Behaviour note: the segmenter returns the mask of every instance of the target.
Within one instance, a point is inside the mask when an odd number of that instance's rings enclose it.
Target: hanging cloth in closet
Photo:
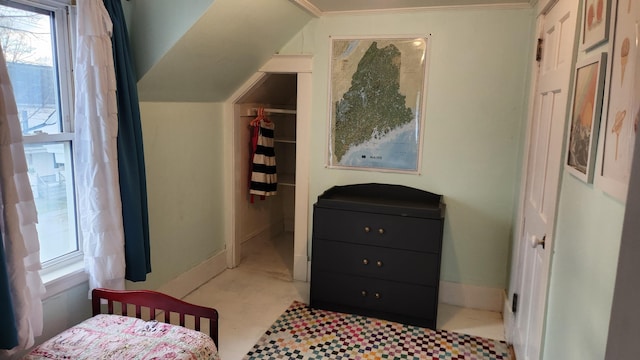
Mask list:
[[[251,203],[254,199],[254,195],[260,195],[262,200],[267,196],[272,196],[277,194],[277,184],[276,163],[274,145],[274,136],[275,124],[269,120],[264,115],[264,109],[260,108],[258,111],[258,116],[251,122],[252,130],[252,154],[250,182],[249,186],[251,197]]]

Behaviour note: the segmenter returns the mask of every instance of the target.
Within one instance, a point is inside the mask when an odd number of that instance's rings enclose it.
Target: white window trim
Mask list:
[[[24,143],[34,143],[39,142],[73,140],[74,136],[71,119],[74,107],[73,84],[73,62],[74,50],[73,31],[75,23],[75,8],[73,0],[11,0],[16,2],[53,11],[59,17],[67,14],[66,21],[57,21],[55,24],[57,32],[69,36],[60,36],[57,40],[57,56],[60,67],[59,77],[63,80],[60,85],[61,101],[60,107],[63,107],[64,121],[63,126],[73,133],[52,134],[47,137],[37,135],[23,136]],[[43,299],[51,297],[88,281],[88,275],[84,270],[84,262],[82,249],[58,261],[53,261],[39,271],[46,290]]]
[[[84,268],[84,262],[81,255],[77,257],[81,258],[72,262],[68,262],[61,266],[54,269],[49,269],[49,268],[41,270],[41,276],[45,286],[46,292],[42,299],[45,299],[54,296],[75,286],[79,285],[88,281],[88,274],[85,273]]]

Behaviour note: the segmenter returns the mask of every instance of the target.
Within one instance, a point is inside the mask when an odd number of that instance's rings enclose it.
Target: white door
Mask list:
[[[538,32],[541,39],[540,51],[541,59],[538,63],[536,84],[529,130],[527,164],[524,196],[517,259],[514,270],[516,275],[514,290],[518,297],[517,310],[515,314],[513,334],[512,339],[517,358],[525,360],[536,360],[540,358],[551,252],[553,247],[554,227],[560,172],[562,168],[562,152],[570,76],[572,71],[572,64],[578,5],[578,0],[560,0],[556,2],[551,1],[541,13],[538,23]]]

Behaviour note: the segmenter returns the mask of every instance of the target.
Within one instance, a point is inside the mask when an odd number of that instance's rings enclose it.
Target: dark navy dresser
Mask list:
[[[332,187],[317,198],[313,214],[312,258],[310,305],[315,308],[365,315],[435,329],[438,303],[438,291],[445,206],[440,195],[404,186],[381,184],[358,184]]]

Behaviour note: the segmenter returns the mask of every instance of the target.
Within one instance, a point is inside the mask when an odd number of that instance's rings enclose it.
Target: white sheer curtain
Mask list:
[[[76,138],[74,148],[76,167],[76,181],[78,192],[78,209],[80,232],[83,244],[86,271],[89,275],[90,289],[101,287],[116,289],[124,289],[125,266],[122,209],[118,179],[117,146],[118,121],[117,116],[116,82],[110,34],[112,29],[112,24],[102,0],[77,0],[77,38],[75,76],[76,105],[75,112]]]
[[[39,255],[39,242],[36,228],[37,216],[33,195],[27,173],[27,165],[18,113],[4,57],[0,50],[0,191],[1,195],[0,210],[2,214],[0,225],[5,249],[10,289],[18,333],[18,347],[8,351],[0,351],[0,358],[8,357],[13,352],[30,347],[34,344],[34,336],[40,336],[43,327],[42,300],[45,290],[39,272],[41,265]]]

